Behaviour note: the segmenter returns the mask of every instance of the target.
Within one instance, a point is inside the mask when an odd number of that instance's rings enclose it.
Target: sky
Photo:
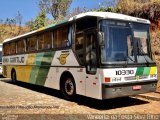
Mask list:
[[[39,12],[38,5],[38,0],[1,0],[0,3],[0,19],[6,20],[4,19],[9,18],[13,18],[18,14],[18,10],[23,17],[22,22],[24,24],[28,21],[35,17],[38,13]],[[70,11],[74,10],[72,9],[77,7],[78,7],[78,6],[83,8],[85,7],[90,9],[92,8],[96,8],[102,3],[107,0],[73,0],[73,1],[70,7]]]

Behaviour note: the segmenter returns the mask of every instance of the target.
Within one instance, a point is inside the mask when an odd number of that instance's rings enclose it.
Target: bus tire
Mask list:
[[[61,85],[61,89],[63,96],[67,99],[73,99],[76,94],[76,89],[75,82],[73,78],[74,77],[68,76],[64,76],[66,77],[63,77]]]
[[[12,70],[11,75],[12,82],[15,83],[17,82],[16,71],[14,70]]]

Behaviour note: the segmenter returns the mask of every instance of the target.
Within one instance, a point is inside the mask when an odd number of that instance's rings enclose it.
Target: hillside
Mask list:
[[[4,41],[2,40],[6,40],[5,39],[14,37],[27,32],[30,30],[28,28],[24,26],[20,27],[19,26],[11,25],[0,24],[0,43]]]

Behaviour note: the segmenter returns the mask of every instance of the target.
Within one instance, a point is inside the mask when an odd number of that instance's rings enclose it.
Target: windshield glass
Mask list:
[[[131,28],[133,32],[134,45],[135,49],[135,51],[134,49],[135,55],[138,57],[135,57],[137,62],[140,63],[145,63],[149,62],[147,63],[153,62],[150,57],[149,48],[149,25],[142,24],[138,23],[133,23],[131,24]]]
[[[110,20],[102,20],[100,23],[100,31],[103,36],[103,38],[101,48],[101,60],[102,64],[113,64],[127,63],[146,63],[153,62],[150,57],[148,46],[149,42],[149,25],[146,24],[134,23],[122,21]]]

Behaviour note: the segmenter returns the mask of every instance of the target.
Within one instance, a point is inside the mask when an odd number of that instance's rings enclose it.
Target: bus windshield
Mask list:
[[[103,35],[103,41],[101,45],[101,63],[104,64],[123,64],[127,62],[128,63],[149,63],[153,62],[150,56],[149,41],[149,25],[145,24],[128,22],[123,21],[109,20],[102,20],[100,23],[100,31]]]

